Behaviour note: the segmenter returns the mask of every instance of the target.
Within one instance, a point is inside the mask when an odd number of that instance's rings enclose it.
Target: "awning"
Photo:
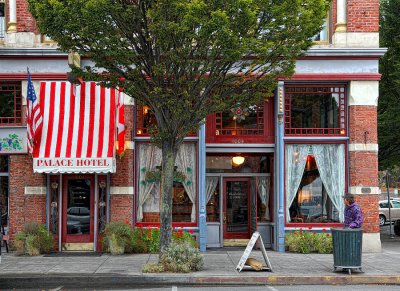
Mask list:
[[[94,82],[84,82],[79,86],[75,86],[68,82],[40,82],[40,104],[43,117],[43,126],[41,139],[33,154],[33,166],[34,172],[41,173],[102,173],[115,172],[115,143],[116,135],[115,131],[117,90],[102,87]]]

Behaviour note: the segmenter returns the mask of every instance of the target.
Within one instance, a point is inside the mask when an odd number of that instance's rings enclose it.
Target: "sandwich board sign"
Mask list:
[[[266,266],[263,265],[263,269],[261,270],[272,272],[272,268],[266,252],[265,247],[263,243],[262,237],[261,237],[259,232],[257,231],[255,232],[254,232],[236,268],[236,269],[239,273],[244,268],[248,269],[250,266],[245,265],[246,261],[248,258],[257,240],[259,240],[260,244],[260,248],[262,252],[262,254],[266,264]]]

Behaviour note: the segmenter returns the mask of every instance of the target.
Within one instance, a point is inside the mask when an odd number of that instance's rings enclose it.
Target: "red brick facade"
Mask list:
[[[347,32],[378,32],[379,28],[379,0],[347,0]]]

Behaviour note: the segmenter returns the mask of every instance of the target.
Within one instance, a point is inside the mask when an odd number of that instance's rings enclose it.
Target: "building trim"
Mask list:
[[[349,146],[349,150],[350,152],[363,151],[369,151],[378,152],[379,147],[378,144],[374,144],[370,143],[371,144],[355,143],[350,143]]]
[[[349,187],[348,191],[350,194],[359,195],[366,195],[364,194],[373,195],[380,195],[381,193],[381,191],[379,187],[360,186],[352,186],[350,187]]]
[[[134,195],[134,187],[127,187],[115,186],[111,186],[110,189],[110,195]]]
[[[26,186],[24,189],[24,195],[46,195],[47,187],[34,187]]]
[[[285,81],[356,81],[354,80],[363,81],[377,81],[381,80],[381,74],[377,73],[354,73],[356,74],[348,73],[320,73],[316,74],[310,73],[298,73],[293,75],[290,79]]]

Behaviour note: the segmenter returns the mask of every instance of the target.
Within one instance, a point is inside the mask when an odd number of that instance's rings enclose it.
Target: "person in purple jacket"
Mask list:
[[[360,207],[356,202],[355,204],[355,199],[353,194],[346,194],[344,197],[345,206],[345,210],[344,214],[345,218],[344,223],[345,227],[352,228],[360,228],[362,225],[362,212]]]

